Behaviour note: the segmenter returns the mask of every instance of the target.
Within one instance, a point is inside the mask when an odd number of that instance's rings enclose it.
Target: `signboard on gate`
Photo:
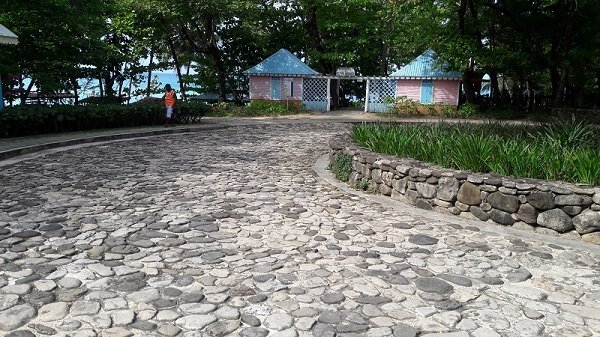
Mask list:
[[[289,98],[294,96],[293,87],[293,79],[291,78],[283,78],[282,89],[282,96],[285,98]]]

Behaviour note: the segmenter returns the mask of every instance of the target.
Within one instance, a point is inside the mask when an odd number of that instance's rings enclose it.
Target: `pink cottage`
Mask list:
[[[404,96],[415,101],[425,104],[441,104],[458,105],[462,73],[453,71],[446,71],[447,64],[438,65],[437,55],[433,50],[428,50],[411,62],[389,76],[397,80],[396,87],[396,96],[400,97]]]

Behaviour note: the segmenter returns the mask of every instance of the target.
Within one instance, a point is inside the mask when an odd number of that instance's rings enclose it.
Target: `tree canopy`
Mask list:
[[[229,94],[239,94],[247,86],[242,72],[281,48],[289,49],[322,74],[334,73],[338,67],[352,66],[362,75],[386,75],[428,49],[432,49],[455,70],[462,71],[465,101],[484,103],[478,94],[483,74],[489,74],[492,94],[485,102],[492,105],[505,104],[532,109],[540,105],[551,106],[594,107],[600,103],[600,3],[596,0],[335,0],[209,0],[168,2],[156,0],[46,0],[18,1],[0,0],[0,22],[20,36],[20,45],[0,47],[0,73],[20,74],[19,79],[31,79],[31,85],[20,93],[24,95],[35,85],[40,92],[76,91],[81,89],[77,80],[84,78],[98,80],[102,96],[113,97],[128,94],[124,82],[158,70],[176,69],[183,88],[192,85],[205,91],[217,92],[222,101]],[[149,81],[145,94],[150,95],[152,88]],[[191,74],[181,70],[192,68]]]

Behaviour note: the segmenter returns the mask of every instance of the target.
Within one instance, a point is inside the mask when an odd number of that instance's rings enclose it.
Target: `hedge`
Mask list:
[[[152,103],[139,103],[127,105],[120,105],[112,104],[108,105],[86,106],[57,105],[52,106],[38,105],[24,105],[6,109],[0,113],[0,137],[14,137],[59,132],[76,131],[93,129],[131,127],[163,124],[165,120],[164,105],[154,102]],[[175,109],[176,122],[181,123],[192,123],[197,122],[211,109],[208,105],[201,103],[189,103],[179,102]]]

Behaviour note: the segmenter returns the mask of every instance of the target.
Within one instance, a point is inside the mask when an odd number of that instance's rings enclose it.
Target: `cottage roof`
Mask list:
[[[0,44],[18,44],[18,39],[17,35],[16,35],[7,28],[1,24],[0,25]]]
[[[438,64],[438,56],[433,50],[428,50],[405,66],[390,75],[391,77],[406,78],[433,79],[458,79],[462,78],[462,73],[454,71],[447,71],[448,64],[446,63]]]
[[[248,75],[261,75],[265,76],[270,75],[283,75],[292,76],[315,75],[319,73],[308,66],[286,49],[281,49],[257,65],[243,72]]]

